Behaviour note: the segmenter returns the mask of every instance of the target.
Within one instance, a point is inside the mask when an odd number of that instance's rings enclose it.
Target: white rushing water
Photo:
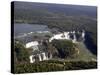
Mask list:
[[[34,55],[30,55],[29,57],[30,61],[30,63],[34,63],[35,62]]]
[[[39,58],[39,61],[42,61],[41,54],[38,54]]]
[[[77,40],[76,37],[76,36],[74,33],[74,39],[72,40],[74,44]]]
[[[45,53],[46,52],[42,53],[43,57],[43,60],[47,60],[47,58]]]
[[[82,34],[82,38],[85,39],[85,31],[83,30]]]

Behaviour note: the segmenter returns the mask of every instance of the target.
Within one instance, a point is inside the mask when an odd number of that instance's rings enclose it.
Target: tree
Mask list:
[[[19,42],[17,44],[15,41],[14,48],[14,52],[16,53],[16,57],[18,61],[28,61],[29,59],[29,54],[27,49],[25,48],[23,44]]]
[[[45,37],[49,38],[52,37],[48,34],[46,34]]]
[[[53,40],[52,43],[54,47],[55,45],[55,49],[56,47],[59,53],[59,56],[62,58],[72,57],[76,54],[75,45],[75,44],[71,42],[73,41],[66,40]]]

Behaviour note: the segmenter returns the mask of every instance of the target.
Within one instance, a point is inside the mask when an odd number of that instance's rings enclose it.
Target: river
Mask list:
[[[50,31],[50,29],[45,25],[33,24],[29,24],[19,23],[15,23],[14,26],[14,36],[18,36],[29,33],[32,32],[30,33],[35,32],[43,32],[41,31],[46,32]]]

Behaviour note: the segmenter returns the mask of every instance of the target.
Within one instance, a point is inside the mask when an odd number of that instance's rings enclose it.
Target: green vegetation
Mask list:
[[[24,47],[22,43],[18,42],[15,42],[14,47],[14,51],[15,55],[14,53],[15,61],[19,62],[17,61],[22,62],[28,61],[29,63],[29,55],[28,50]]]
[[[72,41],[66,40],[53,40],[52,43],[54,47],[55,45],[55,47],[58,51],[59,52],[59,56],[62,58],[66,58],[70,57],[74,58],[77,54],[78,51],[76,50],[76,46],[73,42],[72,44]]]
[[[96,69],[97,67],[97,62],[93,61],[87,61],[89,62],[83,61],[73,61],[75,62],[71,61],[60,61],[54,60],[50,60],[48,61],[44,61],[36,63],[30,64],[30,63],[16,64],[15,67],[15,71],[14,69],[15,73],[28,73],[39,72],[43,72],[58,71],[70,70],[74,70],[89,69]]]

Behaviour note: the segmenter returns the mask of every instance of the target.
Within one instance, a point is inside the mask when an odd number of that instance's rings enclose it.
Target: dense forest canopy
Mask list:
[[[49,16],[59,16],[57,15],[61,16],[59,14],[65,15],[64,14],[68,16],[68,15],[72,16],[76,16],[85,15],[92,17],[96,17],[96,13],[97,7],[91,6],[86,6],[72,5],[57,4],[42,3],[36,3],[26,2],[28,3],[24,2],[15,2],[14,5],[15,3],[15,7],[14,7],[16,11],[19,10],[21,11],[17,11],[20,12],[22,11],[20,10],[24,11],[23,10],[27,12],[25,13],[29,13],[33,12],[35,13],[31,15],[35,16],[33,15],[38,16],[36,15],[40,14],[39,17],[40,15],[43,16],[44,14],[44,16],[48,15]],[[21,15],[23,15],[22,13]]]

